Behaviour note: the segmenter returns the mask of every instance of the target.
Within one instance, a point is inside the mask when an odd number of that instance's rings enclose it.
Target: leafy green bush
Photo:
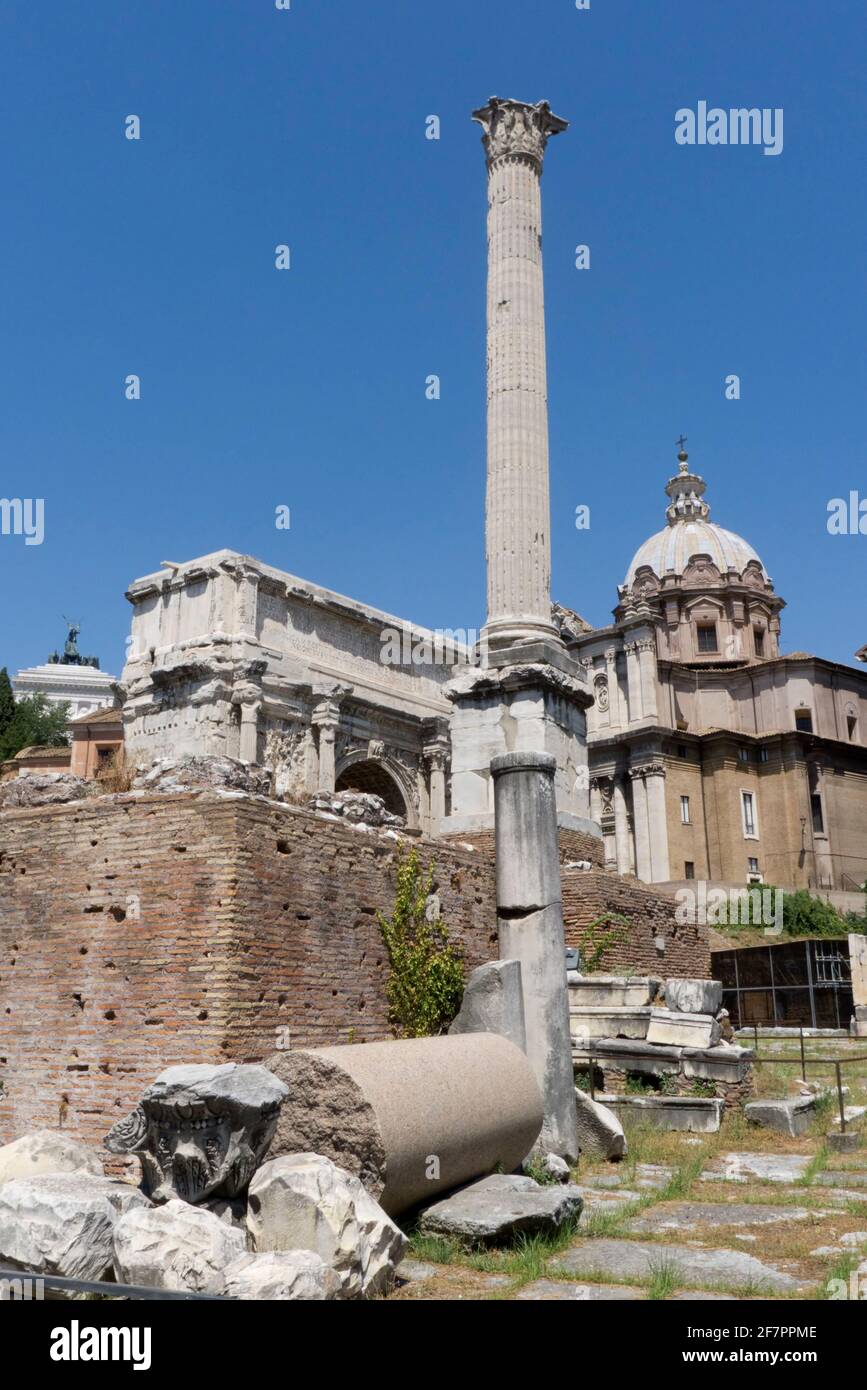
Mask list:
[[[433,882],[434,865],[423,875],[417,850],[413,847],[406,856],[397,860],[397,892],[391,918],[377,914],[389,961],[390,971],[386,986],[390,1020],[398,1036],[409,1038],[435,1035],[444,1032],[459,1010],[464,986],[464,968],[459,948],[450,943],[448,931],[440,919],[428,921],[427,908]]]
[[[829,903],[804,889],[795,891],[779,890],[767,884],[749,886],[746,899],[739,903],[721,907],[719,911],[719,925],[734,931],[740,926],[752,928],[767,926],[762,914],[762,895],[782,893],[784,935],[797,938],[819,936],[839,937],[852,932],[867,932],[867,916],[859,917],[855,914],[842,915]]]

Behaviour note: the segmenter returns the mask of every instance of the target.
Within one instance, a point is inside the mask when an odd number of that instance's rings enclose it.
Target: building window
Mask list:
[[[814,833],[824,834],[824,822],[822,806],[821,795],[817,793],[811,793],[810,798],[812,825]]]
[[[809,733],[813,732],[812,712],[808,709],[800,709],[795,712],[795,726],[798,731]]]
[[[740,761],[745,763],[749,761],[749,750],[744,746],[740,746],[738,749],[738,757]]]
[[[698,624],[697,629],[698,648],[699,652],[718,652],[716,624],[712,623],[710,624]]]
[[[688,759],[688,751],[686,745],[677,745],[677,756],[682,759]]]
[[[114,752],[114,748],[110,746],[97,746],[97,757],[99,766],[104,767],[110,765]]]
[[[693,861],[685,861],[685,879],[692,880],[695,878],[695,865]]]
[[[687,825],[691,823],[690,812],[690,799],[688,795],[682,795],[680,798],[681,820],[682,824]]]
[[[762,762],[767,762],[769,757],[767,747],[761,746],[759,749],[759,760]]]
[[[755,798],[753,792],[741,791],[743,831],[746,838],[758,838],[756,807]]]
[[[751,874],[758,874],[759,870],[758,859],[751,856],[748,860],[748,872]]]
[[[754,649],[756,657],[760,657],[764,655],[764,645],[765,633],[763,628],[756,627],[754,630]]]
[[[858,720],[856,715],[852,714],[847,714],[847,727],[848,737],[851,742],[857,741],[857,732]]]

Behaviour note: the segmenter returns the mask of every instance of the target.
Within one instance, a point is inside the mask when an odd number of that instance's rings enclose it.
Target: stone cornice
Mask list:
[[[499,669],[487,668],[463,674],[447,684],[444,688],[445,697],[454,703],[466,696],[538,688],[554,693],[585,709],[594,704],[594,698],[583,683],[549,665],[541,664],[512,665]]]

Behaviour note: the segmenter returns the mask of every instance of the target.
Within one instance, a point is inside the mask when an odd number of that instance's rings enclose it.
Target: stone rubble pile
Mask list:
[[[347,821],[351,824],[377,828],[404,829],[406,824],[405,817],[387,811],[383,798],[375,794],[356,791],[338,791],[333,793],[319,792],[309,799],[308,808],[319,814]]]
[[[21,770],[17,776],[0,785],[0,809],[4,810],[66,803],[84,798],[95,793],[94,783],[64,771],[33,771]]]
[[[257,767],[227,756],[198,756],[186,754],[178,758],[169,757],[157,760],[146,769],[138,772],[133,780],[133,790],[170,793],[210,789],[254,795],[271,796],[273,772],[269,769]]]
[[[527,1231],[554,1231],[580,1214],[583,1200],[556,1159],[546,1170],[544,1185],[529,1176],[490,1172],[511,1143],[516,1167],[530,1150],[541,1126],[541,1101],[525,1057],[512,1043],[489,1034],[321,1050],[298,1055],[301,1070],[284,1069],[290,1085],[265,1066],[237,1064],[170,1066],[146,1089],[134,1111],[112,1127],[105,1141],[109,1152],[139,1160],[141,1183],[105,1176],[100,1156],[65,1135],[42,1130],[0,1147],[0,1266],[35,1274],[244,1299],[360,1300],[389,1291],[407,1249],[407,1238],[382,1203],[401,1211],[418,1198],[418,1154],[435,1154],[437,1142],[452,1179],[424,1182],[429,1230],[449,1231],[470,1244],[509,1240]],[[312,1066],[336,1072],[343,1063],[345,1096],[354,1102],[364,1091],[368,1130],[362,1125],[346,1157],[371,1152],[354,1173],[324,1152],[281,1151],[280,1141],[304,1128],[339,1156],[347,1135],[340,1088],[329,1120],[321,1090],[302,1085]],[[375,1071],[392,1094],[409,1061],[427,1080],[429,1094],[404,1116],[377,1126]],[[446,1142],[451,1111],[470,1119]],[[278,1129],[285,1104],[290,1129]],[[365,1066],[351,1078],[359,1053]],[[47,1289],[48,1298],[75,1296]],[[420,1093],[414,1082],[406,1096]]]

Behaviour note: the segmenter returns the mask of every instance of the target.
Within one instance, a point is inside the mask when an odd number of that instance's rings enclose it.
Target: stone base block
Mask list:
[[[665,986],[665,998],[669,1009],[677,1012],[706,1014],[716,1017],[722,1003],[722,983],[711,979],[673,978],[667,980]]]
[[[816,1112],[816,1101],[814,1096],[805,1096],[795,1099],[780,1099],[759,1100],[747,1103],[744,1109],[746,1118],[752,1123],[795,1138],[808,1130]]]
[[[649,1043],[698,1048],[709,1048],[719,1042],[721,1034],[719,1023],[709,1015],[677,1012],[667,1009],[652,1009],[646,1038]]]
[[[603,975],[578,975],[570,978],[569,985],[570,1006],[585,1008],[611,1007],[622,1008],[643,1007],[651,1005],[657,994],[661,984],[661,979],[647,976],[628,977]]]
[[[860,1148],[862,1136],[858,1131],[849,1130],[844,1133],[838,1131],[829,1133],[827,1137],[828,1148],[833,1152],[842,1152],[846,1153],[856,1151]],[[845,1179],[845,1174],[839,1174],[841,1180]]]
[[[598,1098],[600,1103],[615,1113],[623,1123],[636,1122],[646,1123],[656,1128],[694,1133],[718,1133],[725,1102],[717,1099],[670,1096],[657,1096],[645,1097],[613,1095],[605,1093]]]
[[[651,1007],[570,1007],[570,1030],[573,1041],[618,1038],[642,1040],[646,1038],[651,1017]]]

